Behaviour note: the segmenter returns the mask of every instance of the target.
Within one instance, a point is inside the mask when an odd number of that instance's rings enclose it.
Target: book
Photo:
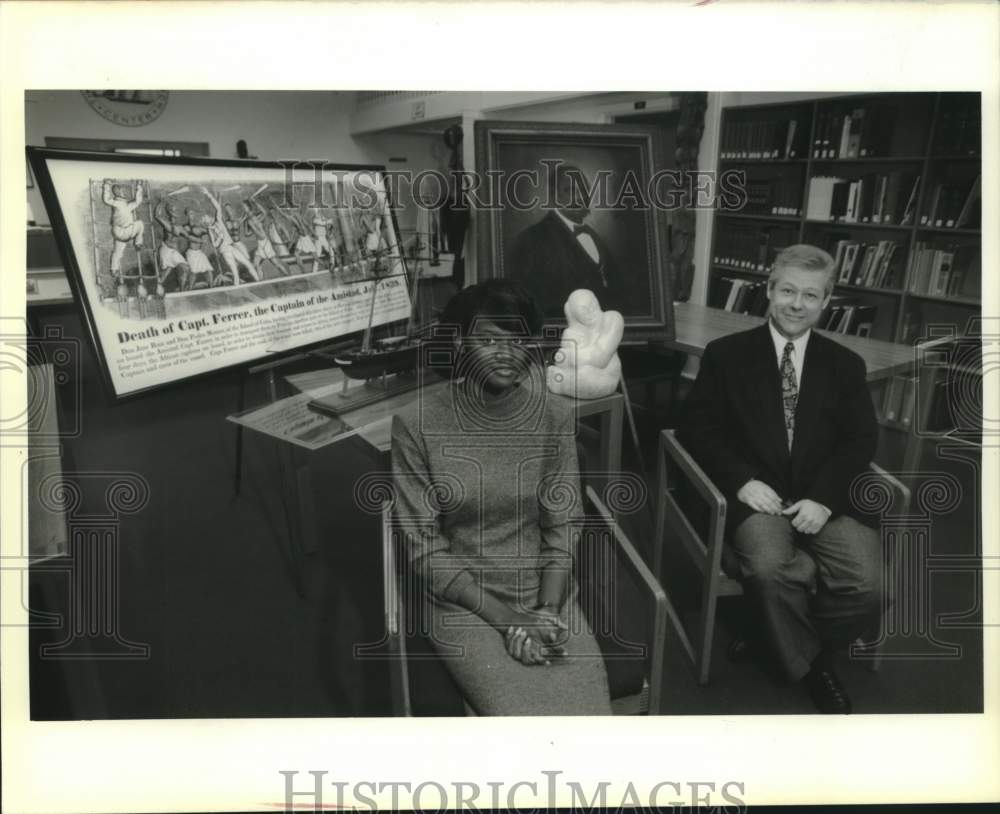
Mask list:
[[[807,200],[807,218],[811,220],[827,221],[831,219],[834,189],[839,184],[847,184],[844,179],[827,176],[815,176],[810,179],[809,192]],[[850,191],[848,186],[845,193],[837,193],[843,195]]]
[[[956,218],[955,228],[967,228],[972,222],[972,216],[977,203],[981,200],[981,176],[977,176],[965,198],[964,202],[960,211]]]
[[[899,411],[899,421],[905,427],[909,427],[913,421],[917,383],[917,377],[905,377],[904,384]]]
[[[843,216],[844,221],[853,223],[858,221],[857,215],[858,211],[860,191],[860,181],[851,181],[849,184],[846,210]]]
[[[875,207],[875,199],[879,185],[879,176],[869,174],[860,179],[861,188],[858,218],[860,222],[869,223],[873,221],[873,214]]]
[[[848,334],[854,314],[857,306],[852,304],[848,305],[844,306],[842,314],[835,329],[838,332],[842,334]]]
[[[904,210],[898,224],[905,226],[910,225],[913,221],[917,201],[917,197],[921,176],[917,175],[911,186],[910,192]]]
[[[862,132],[865,114],[865,108],[855,108],[852,112],[850,119],[848,141],[847,145],[846,156],[850,158],[856,158],[860,156],[860,149]]]
[[[869,268],[866,270],[861,284],[866,287],[874,287],[875,279],[882,265],[883,260],[891,242],[883,240],[877,243]]]
[[[850,114],[844,116],[841,122],[840,132],[837,151],[837,157],[842,158],[848,157],[849,144],[852,119]]]
[[[979,246],[965,246],[957,249],[953,263],[953,267],[961,268],[961,275],[954,285],[953,295],[981,300],[981,252]]]
[[[887,180],[884,205],[882,212],[883,216],[882,223],[895,223],[898,212],[900,189],[902,178],[900,171],[893,171],[887,174]]]
[[[730,285],[729,286],[728,290],[723,308],[728,311],[732,311],[736,298],[736,294],[744,281],[738,279],[723,277],[722,280]]]
[[[820,326],[822,329],[831,331],[835,330],[834,325],[839,322],[839,320],[842,314],[843,306],[837,305],[833,305],[828,308],[827,315],[823,319]]]
[[[741,281],[741,285],[737,293],[735,302],[732,310],[737,313],[741,313],[745,312],[745,308],[749,294],[751,293],[752,284],[748,281]]]
[[[859,244],[855,242],[851,242],[846,246],[844,255],[842,271],[838,281],[842,283],[849,283],[852,278],[854,268],[860,248]]]
[[[882,259],[880,267],[877,272],[873,283],[874,287],[880,288],[889,287],[891,283],[893,263],[897,251],[900,247],[900,244],[893,242],[889,242]]]
[[[834,269],[833,273],[838,283],[846,282],[843,275],[843,264],[846,247],[850,241],[844,240],[837,240],[834,255]]]
[[[945,296],[948,292],[954,252],[945,250],[939,250],[935,252],[935,257],[931,280],[930,293],[937,296]]]
[[[870,336],[871,334],[878,306],[861,304],[856,307],[852,315],[852,320],[847,332],[859,336]]]
[[[883,404],[883,414],[886,420],[890,422],[896,422],[898,419],[902,396],[903,386],[902,381],[900,377],[893,377],[889,382],[886,388]]]
[[[864,253],[861,261],[858,266],[853,282],[854,285],[859,286],[864,285],[877,251],[877,244],[866,244]]]
[[[839,181],[833,184],[830,198],[829,217],[830,220],[839,221],[845,219],[848,211],[850,190],[850,184],[846,181]]]
[[[874,101],[869,103],[864,122],[860,148],[860,157],[884,157],[889,155],[891,151],[893,129],[895,118],[884,103]]]
[[[877,223],[883,222],[883,215],[885,207],[886,190],[888,183],[888,176],[884,174],[878,176],[877,185],[871,215],[872,222]]]
[[[934,188],[929,199],[926,212],[921,218],[921,225],[926,225],[933,226],[939,209],[943,188],[944,184],[938,183]]]
[[[796,151],[795,147],[796,143],[795,137],[798,124],[797,119],[791,119],[787,124],[785,139],[784,156],[788,160],[796,157]]]

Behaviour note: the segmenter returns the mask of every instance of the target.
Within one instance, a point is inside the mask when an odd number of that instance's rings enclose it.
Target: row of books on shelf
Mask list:
[[[843,334],[852,334],[866,337],[871,335],[872,328],[877,310],[877,306],[860,303],[847,297],[833,295],[830,303],[818,322],[816,328]]]
[[[980,442],[981,424],[970,416],[964,415],[962,410],[953,411],[952,398],[967,398],[970,387],[978,387],[981,393],[982,377],[972,380],[964,377],[960,384],[956,384],[949,371],[943,370],[934,378],[926,415],[919,416],[922,431],[934,433],[958,433],[968,440]],[[920,385],[918,376],[897,376],[888,381],[884,389],[881,413],[883,420],[907,429],[918,419],[916,408]],[[956,386],[962,395],[952,394]]]
[[[954,296],[980,298],[981,278],[981,252],[979,247],[974,245],[953,245],[939,246],[921,241],[916,244],[910,259],[910,266],[908,274],[910,293],[945,297]]]
[[[875,288],[895,288],[900,286],[899,271],[902,265],[901,259],[905,253],[903,245],[897,241],[884,240],[866,243],[843,239],[837,240],[833,250],[835,265],[834,274],[838,283]]]
[[[735,223],[717,231],[713,264],[754,271],[768,271],[778,251],[797,242],[798,233],[797,229],[784,226],[772,226],[758,227]]]
[[[762,120],[727,121],[723,128],[720,157],[725,160],[743,159],[748,160],[765,160],[805,158],[809,132],[809,121],[805,115],[783,120],[774,119]]]
[[[810,180],[805,217],[810,220],[855,223],[906,225],[913,223],[920,180],[919,175],[900,171],[885,173],[871,173],[855,179],[827,176],[814,176]]]
[[[767,312],[768,305],[766,280],[751,281],[738,278],[722,277],[719,280],[719,299],[722,303],[722,307],[728,311],[759,316],[764,316]]]
[[[933,149],[933,154],[941,156],[954,156],[979,155],[981,151],[981,102],[979,93],[971,94],[948,94],[942,95]]]
[[[881,157],[889,156],[893,122],[889,111],[884,104],[869,102],[864,106],[858,106],[846,112],[835,110],[819,111],[813,137],[812,158],[825,159]]]
[[[882,416],[885,421],[907,427],[911,425],[913,418],[915,406],[918,381],[916,377],[897,376],[888,381],[884,389],[882,407]]]
[[[870,336],[877,310],[876,306],[860,303],[847,297],[833,296],[829,306],[820,317],[816,327],[827,331],[864,336]],[[719,282],[718,297],[717,302],[721,302],[723,308],[728,311],[764,317],[768,310],[767,283],[763,280],[754,281],[730,277],[720,277]]]
[[[936,184],[929,198],[925,213],[921,216],[920,225],[938,228],[978,228],[980,220],[981,200],[981,176],[977,176],[974,181],[962,181],[944,182]]]
[[[743,214],[771,215],[797,217],[801,215],[801,180],[793,176],[776,176],[768,179],[749,179],[746,184],[747,198],[741,210]]]

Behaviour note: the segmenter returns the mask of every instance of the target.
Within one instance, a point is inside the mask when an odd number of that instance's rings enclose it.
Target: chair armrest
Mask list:
[[[652,596],[655,608],[651,636],[649,667],[649,714],[660,714],[664,653],[668,610],[673,611],[669,604],[665,591],[609,510],[598,497],[591,486],[586,486],[586,496],[611,530],[611,537],[618,549],[623,553],[630,568],[638,577]]]
[[[392,512],[387,502],[383,507],[381,514],[382,546],[383,560],[383,583],[384,611],[387,635],[391,637],[399,634],[400,602],[397,578],[394,531],[392,519]]]
[[[893,475],[885,470],[876,463],[872,462],[869,465],[869,469],[887,482],[894,493],[898,496],[899,502],[898,510],[900,514],[908,514],[911,501],[911,490]]]
[[[613,539],[628,561],[631,567],[638,575],[652,595],[655,601],[659,601],[661,597],[665,600],[666,595],[661,585],[625,533],[614,518],[610,511],[600,499],[591,486],[586,486],[586,493],[589,500],[611,529]]]
[[[717,514],[726,510],[727,502],[725,496],[721,493],[708,476],[688,452],[684,449],[676,438],[674,430],[665,429],[660,432],[661,447],[687,477],[700,495]]]

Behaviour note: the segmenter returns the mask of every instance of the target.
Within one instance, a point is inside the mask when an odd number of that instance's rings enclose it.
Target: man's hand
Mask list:
[[[763,481],[751,480],[741,487],[737,494],[738,500],[758,512],[774,515],[782,514],[782,501],[775,491]]]
[[[821,504],[808,499],[801,499],[780,513],[786,516],[792,516],[791,523],[796,531],[805,534],[815,535],[823,528],[831,514],[831,510]]]

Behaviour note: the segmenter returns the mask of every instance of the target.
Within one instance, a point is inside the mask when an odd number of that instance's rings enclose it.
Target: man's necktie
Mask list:
[[[787,342],[784,349],[780,367],[784,416],[789,451],[791,450],[793,441],[795,412],[797,403],[798,391],[795,368],[793,360],[794,346],[792,342]]]

